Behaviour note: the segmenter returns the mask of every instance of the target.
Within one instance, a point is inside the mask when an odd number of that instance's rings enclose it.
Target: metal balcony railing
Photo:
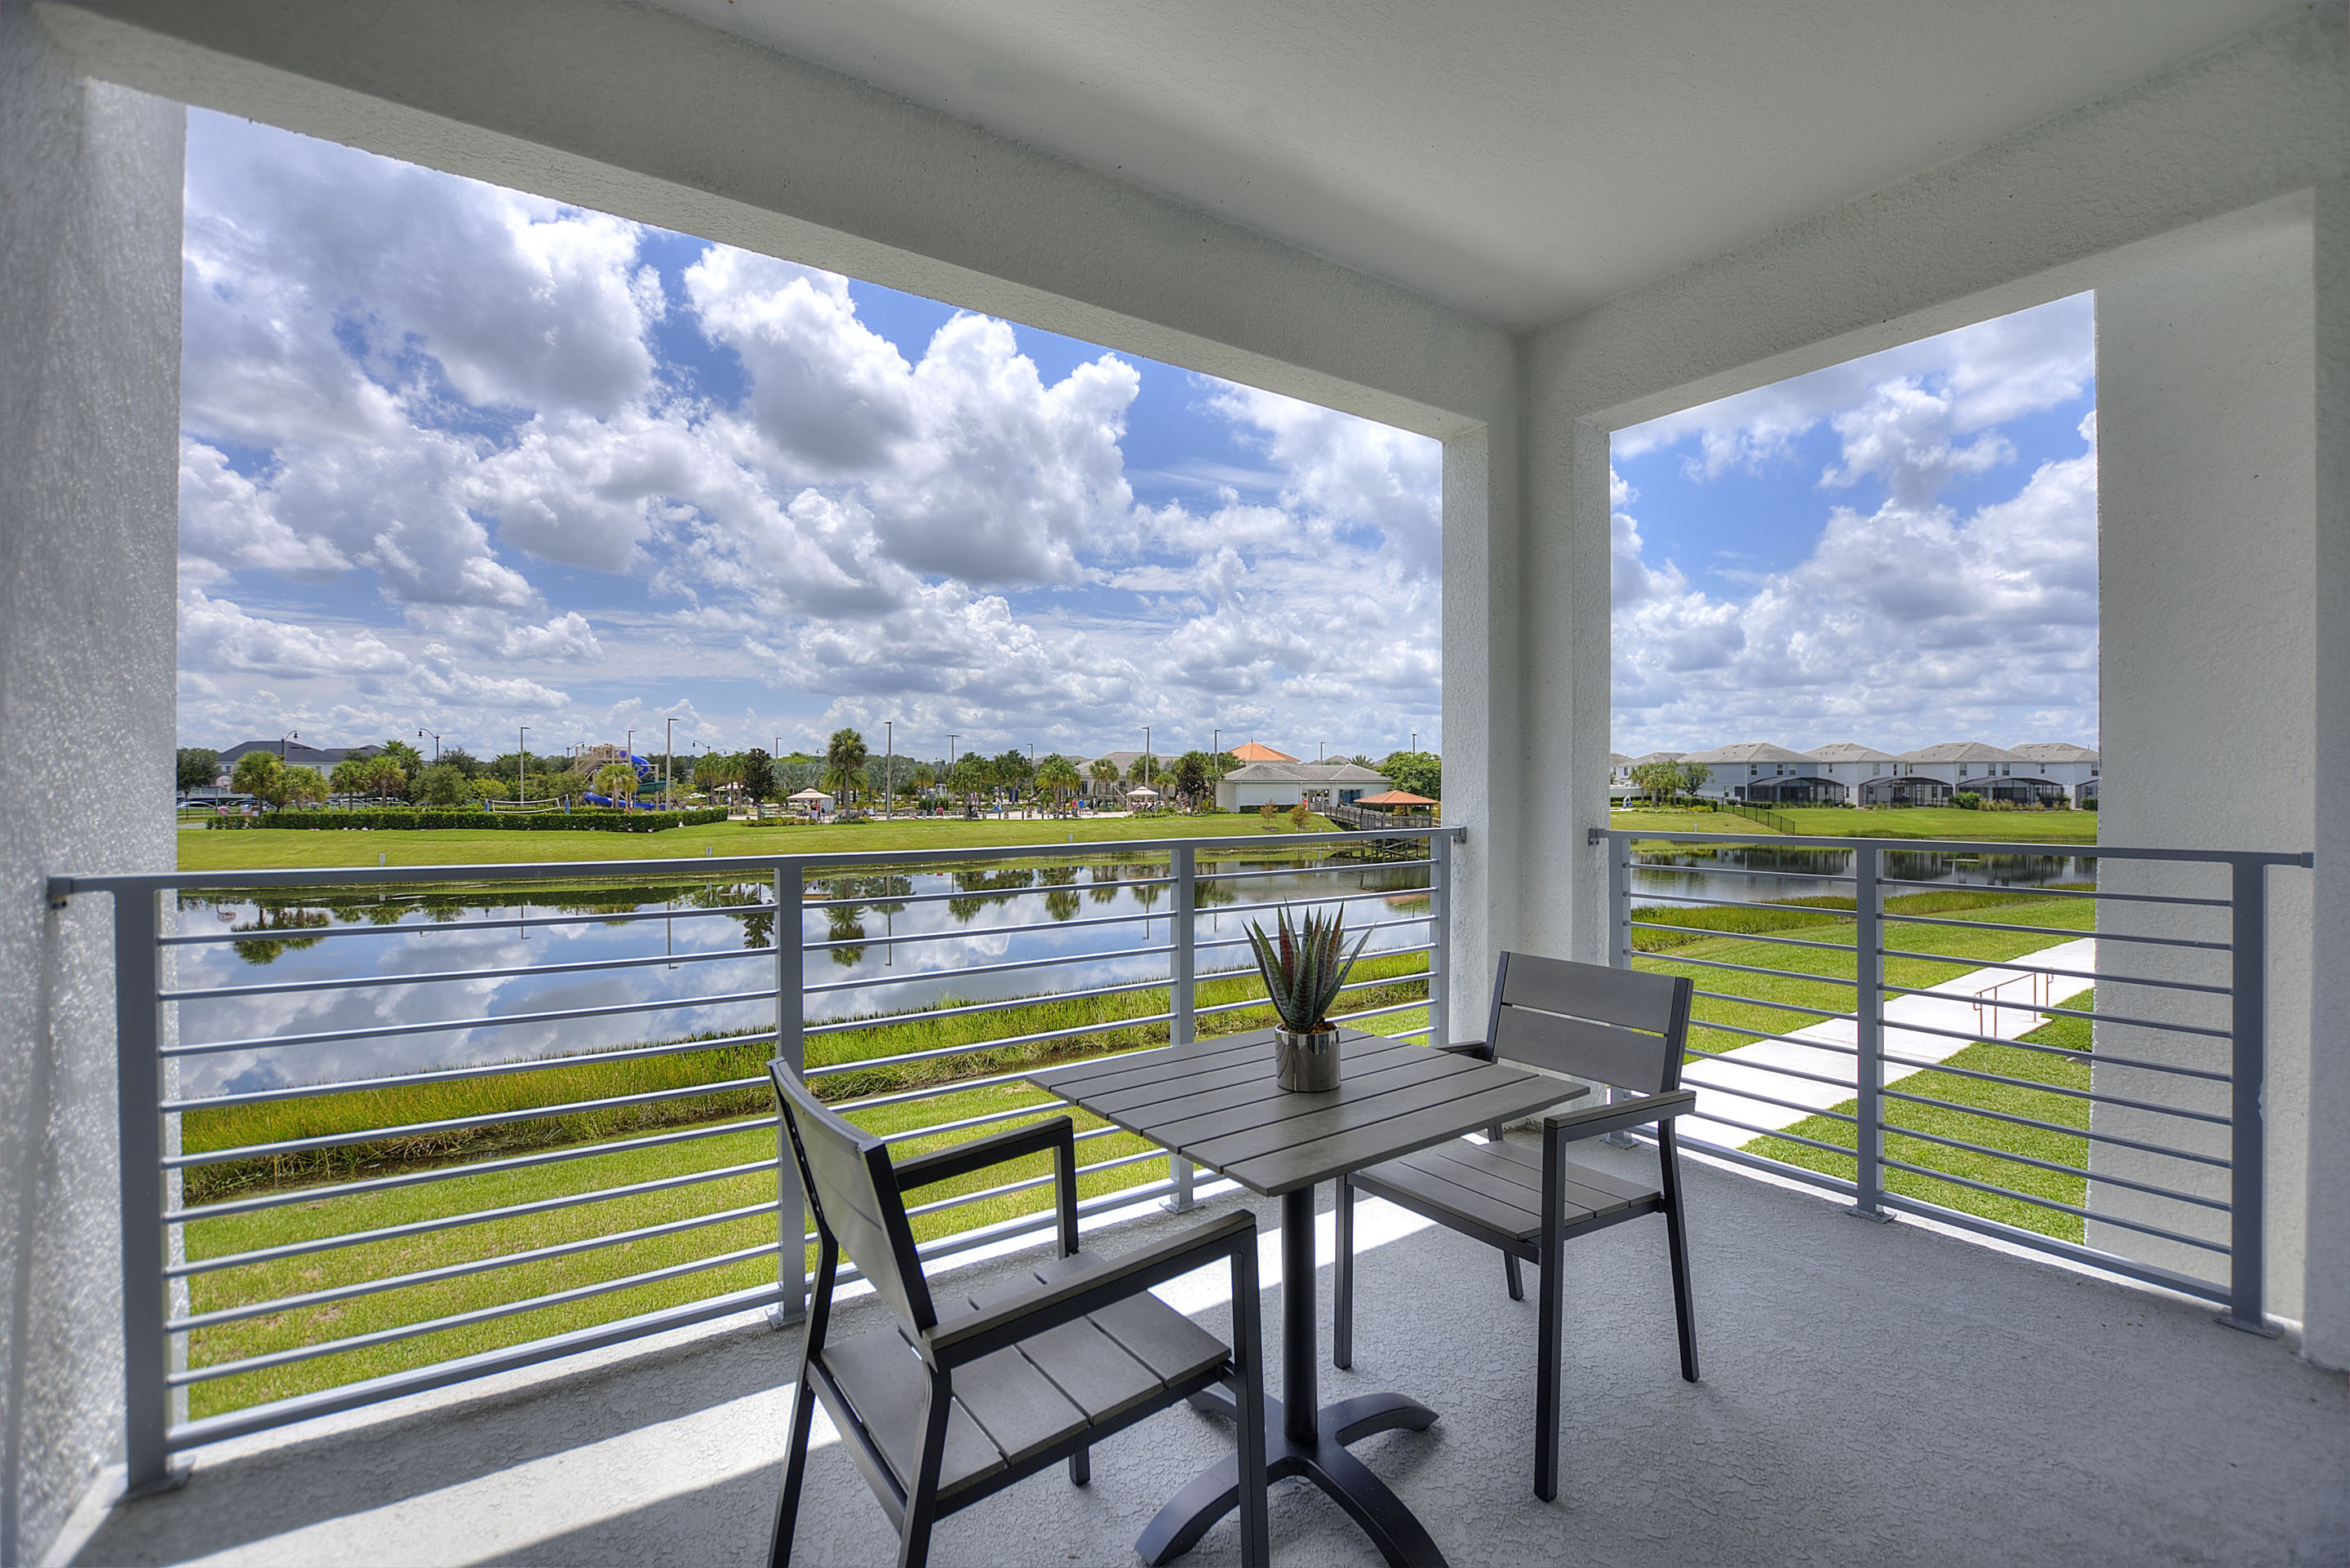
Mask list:
[[[1849,1196],[1859,1214],[1905,1213],[2217,1303],[2230,1324],[2263,1334],[2263,1088],[2268,999],[2267,881],[2272,867],[2309,867],[2310,855],[2055,845],[1593,830],[1607,852],[1610,962],[1693,977],[1697,1000],[1683,1083],[1700,1094],[1681,1147]],[[2039,886],[2030,867],[2056,857],[2080,864]]]
[[[956,1136],[1066,1108],[1021,1080],[1035,1064],[1254,1025],[1264,1006],[1241,922],[1285,902],[1338,906],[1374,938],[1349,1019],[1384,1029],[1445,1013],[1448,971],[1447,868],[1458,829],[1388,827],[1375,835],[1268,835],[845,855],[57,877],[50,899],[111,895],[116,953],[128,1464],[133,1488],[162,1481],[175,1451],[763,1306],[785,1322],[806,1310],[809,1242],[795,1168],[776,1138],[764,1062],[780,1056],[892,1143]],[[1050,1228],[1048,1175],[948,1195],[914,1211],[926,1256],[951,1254]],[[1160,1198],[1180,1210],[1194,1198],[1190,1166],[1081,1116],[1083,1215]],[[292,954],[305,972],[281,981],[249,976]],[[530,941],[579,944],[581,958],[522,950]],[[1419,841],[1418,858],[1394,857],[1400,836]]]

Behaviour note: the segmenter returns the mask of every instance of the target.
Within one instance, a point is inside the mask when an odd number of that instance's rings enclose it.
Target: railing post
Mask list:
[[[1196,867],[1194,848],[1186,845],[1170,849],[1170,870],[1174,885],[1174,901],[1170,919],[1170,1044],[1179,1048],[1194,1043],[1196,1018]],[[1196,1208],[1194,1167],[1188,1158],[1170,1153],[1169,1176],[1175,1189],[1161,1206],[1170,1212],[1182,1213]]]
[[[2264,1314],[2264,1103],[2266,981],[2266,866],[2258,860],[2240,859],[2231,862],[2231,1062],[2230,1237],[2230,1292],[2229,1308],[2217,1320],[2223,1324],[2265,1336],[2277,1334]]]
[[[1452,841],[1450,832],[1432,832],[1429,837],[1430,940],[1433,950],[1429,955],[1428,1009],[1429,1033],[1426,1043],[1432,1048],[1451,1041],[1450,1019],[1451,962],[1450,875]]]
[[[1607,852],[1607,964],[1619,969],[1630,969],[1633,948],[1629,905],[1629,843],[1603,833],[1598,839]]]
[[[1882,1109],[1883,1066],[1882,1033],[1884,964],[1881,926],[1880,850],[1870,846],[1853,850],[1856,893],[1855,987],[1856,1115],[1856,1199],[1853,1212],[1870,1219],[1887,1219],[1881,1208],[1883,1134]]]
[[[161,1032],[160,891],[117,892],[114,896],[119,1131],[128,1490],[135,1494],[171,1484],[167,1432],[171,1409],[164,1246],[161,1058]]]
[[[777,867],[773,880],[775,912],[772,939],[775,955],[776,1016],[775,1054],[795,1076],[805,1073],[805,1017],[803,926],[804,872],[797,861]],[[780,1113],[776,1119],[776,1161],[778,1237],[778,1302],[768,1311],[769,1323],[777,1328],[800,1322],[806,1313],[806,1198],[797,1165]]]

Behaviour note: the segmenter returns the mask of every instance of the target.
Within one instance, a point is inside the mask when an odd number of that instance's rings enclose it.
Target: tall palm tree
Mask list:
[[[834,732],[828,741],[826,757],[827,774],[827,781],[840,795],[845,805],[854,801],[857,784],[861,782],[868,757],[868,749],[863,737],[854,728],[843,728]]]
[[[1082,785],[1075,766],[1067,758],[1055,753],[1040,761],[1036,768],[1035,781],[1038,785],[1051,793],[1056,809],[1066,805],[1066,798]]]

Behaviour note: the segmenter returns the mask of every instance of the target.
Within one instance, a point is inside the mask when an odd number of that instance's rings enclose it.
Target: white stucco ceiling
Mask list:
[[[2281,0],[1626,0],[1606,5],[1493,0],[657,0],[674,10],[1503,323],[1524,327],[1550,321],[2110,91],[2307,5]]]

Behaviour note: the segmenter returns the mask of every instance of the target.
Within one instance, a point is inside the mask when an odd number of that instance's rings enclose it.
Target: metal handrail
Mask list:
[[[1817,977],[1669,950],[1636,951],[1632,880],[1638,846],[1752,845],[1751,835],[1593,828],[1587,838],[1607,853],[1609,961],[1617,966],[1778,977],[1851,988],[1855,1005],[1842,1013],[1709,989],[1708,998],[1853,1022],[1853,1045],[1802,1039],[1799,1045],[1850,1060],[1850,1080],[1752,1058],[1743,1044],[1689,1055],[1851,1091],[1851,1114],[1723,1084],[1703,1073],[1686,1081],[1707,1091],[1682,1147],[1850,1196],[1858,1212],[1915,1214],[2220,1303],[2225,1324],[2265,1333],[2262,1229],[2266,1198],[2262,1118],[2267,987],[2266,882],[2272,869],[2314,866],[2309,853],[1820,836],[1773,840],[1771,847],[1849,853],[1856,909],[1819,914],[1849,919],[1850,940],[1835,946],[1848,955],[1846,974]],[[1951,886],[1884,873],[1885,857],[1900,853],[2070,857],[2098,870],[2110,861],[2224,867],[2230,884],[2226,898],[2074,887],[2038,890],[2003,884],[1990,890],[2098,903],[2176,905],[2181,920],[2226,910],[2225,940],[2205,940],[2157,929],[2088,929],[2000,920],[1995,904],[1976,914],[1912,915],[1888,905],[1895,892]],[[1929,987],[1887,983],[1888,960],[2010,971],[2033,977],[2033,1001],[1999,1008],[2024,1017],[2023,1031],[2064,1019],[2099,1032],[2088,1052],[2038,1041],[2005,1041],[1979,1016],[1972,1031],[1887,1012],[1888,998],[1958,999]],[[2119,947],[2207,952],[2228,966],[2227,981],[2134,975],[2106,961],[2081,970],[2017,959],[1977,960],[1895,945],[1893,933],[1939,929],[2011,932],[2027,948],[2084,938]],[[2132,1192],[2226,1218],[2225,1241],[2158,1220],[2168,1218],[2062,1200],[1886,1155],[1888,1135],[2009,1162],[2017,1168],[2067,1173],[2116,1194]],[[1934,1085],[1930,1074],[2101,1108],[2225,1134],[2226,1158],[2110,1119],[2082,1127],[1916,1091]],[[2025,1203],[2095,1227],[2091,1246],[2007,1224],[1979,1210],[1886,1190],[1887,1170]],[[2088,1152],[2077,1166],[1890,1120],[1888,1102],[2077,1138]],[[2093,1075],[2087,1089],[1981,1068],[1917,1043],[1887,1048],[1888,1033],[1898,1042],[1922,1035],[1971,1045],[1987,1040],[2050,1056],[2085,1056]],[[1813,1147],[1852,1161],[1851,1180],[1705,1136],[1709,1125]],[[1743,1103],[1849,1121],[1856,1130],[1849,1149],[1740,1117]],[[2123,1155],[2182,1162],[2220,1175],[2226,1195],[2182,1190],[2113,1167]],[[2224,1281],[2183,1272],[2130,1254],[2125,1232],[2194,1248],[2226,1260]],[[2129,1009],[2057,1006],[2056,981],[2143,987]],[[2101,1049],[2107,1029],[2178,1040],[2189,1052],[2178,1063]],[[2116,1085],[2101,1073],[2150,1074],[2187,1090],[2206,1083],[2226,1085],[2225,1114],[2131,1080]],[[2227,1000],[2226,1026],[2166,1012],[2204,994]],[[1789,1036],[1699,1017],[1691,1028],[1764,1043]],[[1640,894],[1641,903],[1714,903],[1701,894]],[[1720,932],[1722,941],[1771,941],[1761,934]],[[1719,869],[1743,877],[1775,874],[1742,865]],[[2207,1055],[2225,1049],[2224,1071]]]

